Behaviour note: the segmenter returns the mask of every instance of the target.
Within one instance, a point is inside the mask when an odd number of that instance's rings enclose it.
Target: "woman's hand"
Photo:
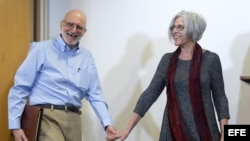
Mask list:
[[[129,130],[125,128],[125,129],[122,130],[117,132],[116,137],[120,139],[120,141],[124,141],[128,136],[130,132],[129,131]]]

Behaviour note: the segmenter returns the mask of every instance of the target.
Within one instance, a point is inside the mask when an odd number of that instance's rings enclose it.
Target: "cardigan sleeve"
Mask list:
[[[170,53],[166,53],[161,59],[159,63],[155,73],[149,85],[141,95],[138,100],[134,109],[134,112],[143,117],[148,110],[151,106],[158,98],[162,92],[166,84],[166,74],[168,66],[168,63],[170,59]]]
[[[222,69],[221,62],[219,57],[216,53],[212,59],[212,67],[210,68],[211,74],[210,82],[212,90],[212,94],[214,103],[218,116],[218,120],[225,118],[229,119],[230,117],[229,113],[228,100],[225,93],[224,83]]]

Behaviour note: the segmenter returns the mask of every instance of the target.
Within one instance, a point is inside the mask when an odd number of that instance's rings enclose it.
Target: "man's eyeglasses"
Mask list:
[[[71,29],[75,27],[76,25],[76,30],[82,32],[86,30],[86,28],[82,26],[69,22],[65,21],[62,21],[65,23],[66,27]]]
[[[178,26],[172,25],[170,28],[171,31],[173,31],[176,27],[177,31],[182,31],[184,29],[184,25],[176,25]]]

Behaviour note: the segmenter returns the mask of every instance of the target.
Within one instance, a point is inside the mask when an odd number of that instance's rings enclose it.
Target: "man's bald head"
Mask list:
[[[86,26],[86,16],[82,11],[78,10],[71,10],[69,11],[65,14],[65,15],[63,20],[67,21],[71,20],[70,21],[73,19],[76,19],[82,22],[83,25]]]

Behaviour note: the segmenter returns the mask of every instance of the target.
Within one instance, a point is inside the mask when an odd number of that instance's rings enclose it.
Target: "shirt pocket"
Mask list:
[[[87,69],[78,68],[76,78],[77,76],[77,84],[80,89],[85,92],[89,89],[89,84],[91,80],[91,73],[86,70]]]

